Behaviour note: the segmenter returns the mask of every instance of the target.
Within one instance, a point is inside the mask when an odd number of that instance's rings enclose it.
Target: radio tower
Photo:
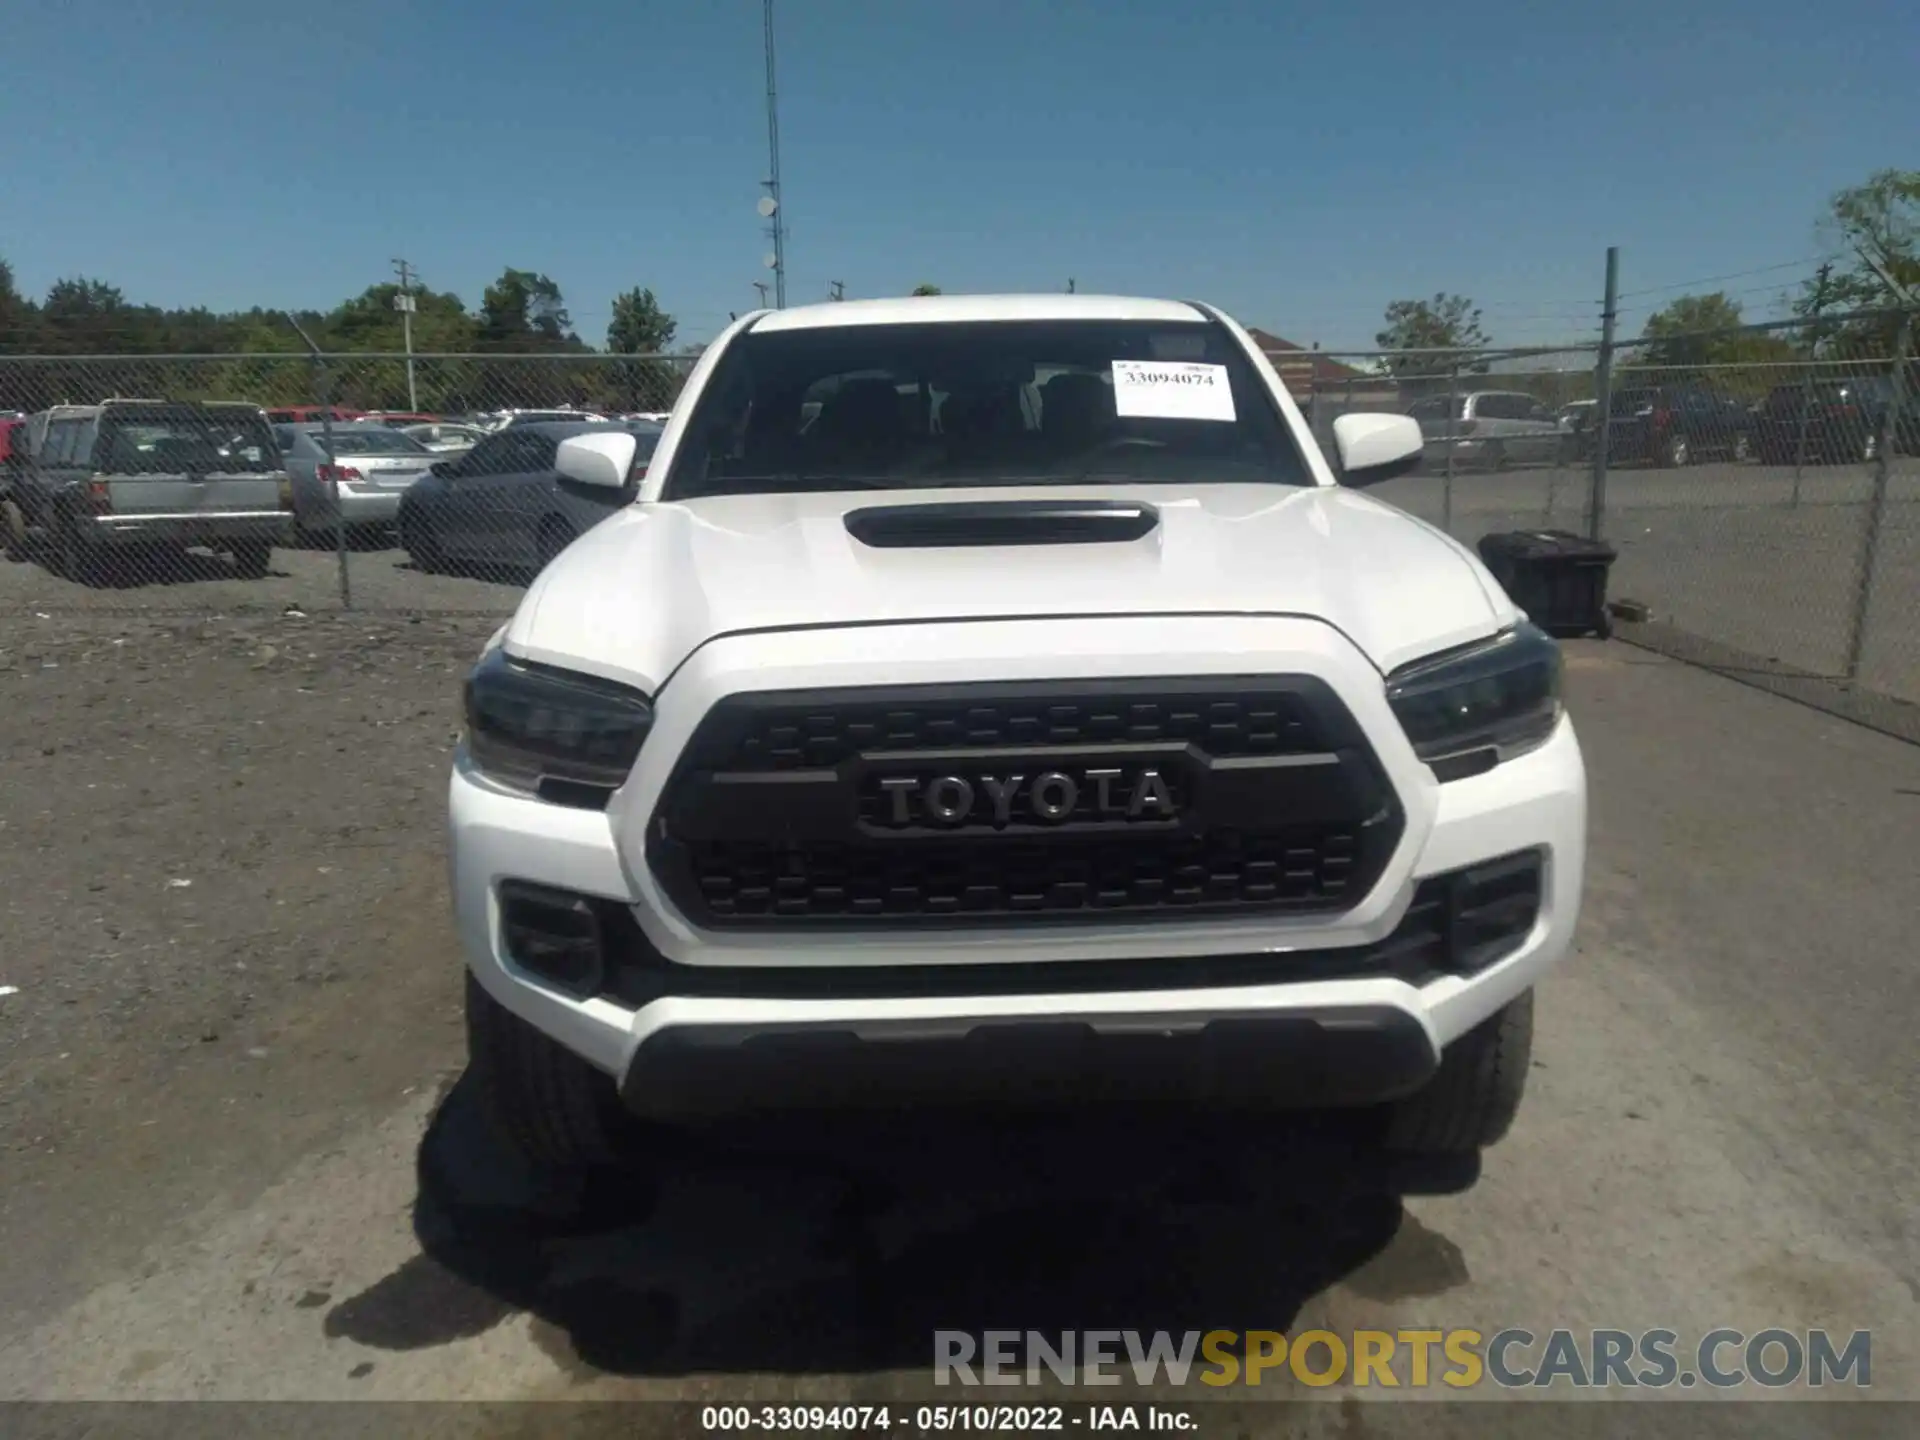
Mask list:
[[[781,208],[780,168],[775,73],[775,53],[773,19],[773,0],[764,0],[764,17],[767,114],[770,164],[768,180],[763,182],[768,193],[759,202],[759,213],[770,222],[768,232],[773,246],[765,265],[773,271],[776,308],[783,309],[785,301],[784,220]]]

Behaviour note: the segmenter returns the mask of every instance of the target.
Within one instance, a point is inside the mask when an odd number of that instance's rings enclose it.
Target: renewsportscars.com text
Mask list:
[[[1487,1334],[1473,1329],[1309,1330],[1291,1336],[1277,1331],[1139,1332],[935,1331],[934,1383],[967,1386],[1170,1384],[1220,1387],[1292,1382],[1308,1386],[1500,1388],[1690,1388],[1871,1386],[1871,1333],[1772,1328],[1750,1333],[1730,1328],[1710,1330],[1691,1343],[1672,1330],[1555,1329],[1538,1334],[1516,1326]]]

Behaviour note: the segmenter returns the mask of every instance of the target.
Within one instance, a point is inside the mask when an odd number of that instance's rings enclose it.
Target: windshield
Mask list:
[[[1184,484],[1234,482],[1314,484],[1306,463],[1247,355],[1223,328],[1207,322],[1025,321],[825,327],[744,334],[729,347],[692,415],[663,492],[664,499],[782,491],[1103,482]]]
[[[1417,420],[1424,422],[1446,421],[1451,411],[1451,418],[1457,421],[1465,418],[1466,397],[1450,397],[1442,396],[1419,401],[1409,407],[1407,413]]]
[[[349,428],[334,428],[331,437],[333,453],[337,455],[409,455],[430,453],[409,435],[391,429],[357,426]],[[324,448],[326,438],[320,431],[308,431],[309,438]]]
[[[263,413],[240,408],[225,414],[217,410],[128,410],[109,410],[103,419],[95,467],[108,474],[187,474],[264,472],[280,469],[279,453]]]

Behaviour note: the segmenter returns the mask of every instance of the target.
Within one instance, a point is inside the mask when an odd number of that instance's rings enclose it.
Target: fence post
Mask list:
[[[1818,322],[1831,269],[1831,264],[1823,264],[1818,271],[1816,290],[1809,315],[1810,325],[1807,339],[1808,353],[1803,382],[1794,465],[1791,503],[1797,507],[1801,502],[1802,478],[1815,367],[1819,340]]]
[[[1446,449],[1443,479],[1443,501],[1442,530],[1451,536],[1453,528],[1453,497],[1457,436],[1457,416],[1459,401],[1459,362],[1456,356],[1449,363],[1449,380],[1446,428],[1444,432]]]
[[[1857,683],[1863,657],[1869,609],[1888,499],[1892,451],[1895,447],[1904,406],[1904,392],[1908,357],[1912,346],[1915,313],[1909,310],[1902,319],[1894,357],[1886,406],[1880,418],[1872,496],[1863,537],[1844,676],[1849,685]]]
[[[1618,247],[1609,247],[1606,253],[1606,269],[1601,342],[1596,365],[1596,430],[1588,529],[1590,539],[1601,540],[1604,531],[1608,464],[1608,442],[1618,289]]]
[[[331,388],[330,377],[323,357],[315,355],[315,397],[320,409],[322,447],[326,455],[330,476],[329,485],[333,502],[335,541],[340,595],[343,609],[352,610],[350,575],[347,551],[346,525],[341,494],[340,470],[333,442]]]

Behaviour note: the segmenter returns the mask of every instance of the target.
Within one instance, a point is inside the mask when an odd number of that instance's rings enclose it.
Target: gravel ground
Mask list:
[[[901,1211],[858,1220],[842,1170],[806,1155],[691,1164],[658,1195],[545,1195],[486,1142],[461,1079],[458,958],[446,915],[441,799],[459,678],[492,623],[483,617],[128,620],[105,616],[18,620],[0,646],[0,846],[6,855],[0,1041],[0,1399],[923,1399],[933,1327],[1304,1328],[1672,1326],[1694,1339],[1715,1325],[1871,1328],[1875,1395],[1920,1400],[1920,1261],[1911,1198],[1920,1192],[1920,1077],[1910,1063],[1920,977],[1907,962],[1920,877],[1920,750],[1620,644],[1570,646],[1569,684],[1594,782],[1593,845],[1578,956],[1545,984],[1528,1107],[1477,1183],[1355,1172],[1307,1136],[1011,1135],[973,1152],[940,1135],[878,1137],[870,1154],[931,1182]],[[1744,1406],[1728,1435],[1887,1435],[1886,1414]],[[1296,1431],[1347,1437],[1407,1432],[1331,1403]],[[455,1412],[462,1434],[519,1434],[530,1421]],[[1421,1433],[1478,1433],[1485,1422],[1449,1411]]]
[[[492,626],[480,619],[318,618],[243,620],[20,619],[0,641],[1,852],[5,853],[3,983],[18,991],[0,1000],[1,1235],[38,1234],[41,1244],[0,1246],[0,1319],[52,1302],[138,1252],[161,1222],[323,1142],[342,1105],[432,1077],[423,1056],[456,1064],[454,963],[441,903],[421,903],[439,889],[446,761],[458,723],[458,681]],[[372,1010],[391,1028],[377,1045],[357,1018]],[[70,1185],[96,1166],[113,1175],[112,1185]]]

